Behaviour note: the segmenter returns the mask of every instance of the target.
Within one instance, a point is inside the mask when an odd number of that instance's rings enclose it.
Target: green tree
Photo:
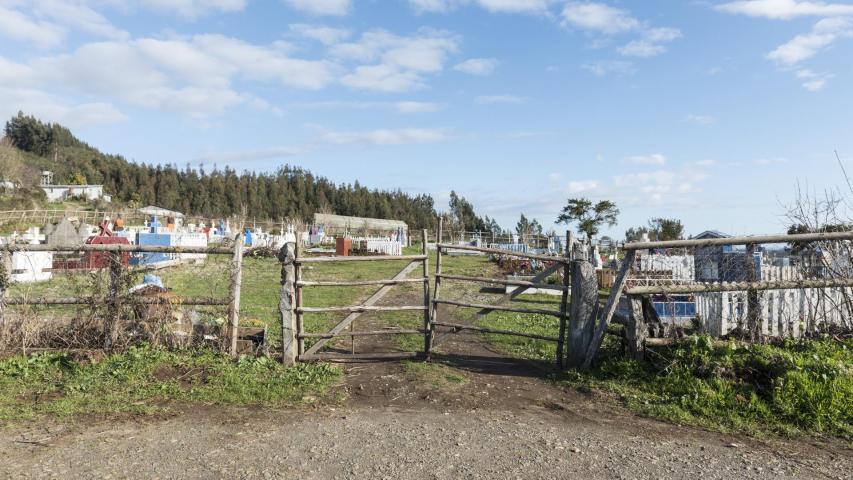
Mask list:
[[[677,219],[661,218],[651,218],[648,222],[648,226],[642,226],[634,228],[629,228],[626,232],[626,241],[631,242],[641,241],[644,234],[647,235],[650,241],[659,241],[678,240],[683,238],[684,227],[681,221]]]
[[[454,191],[451,191],[449,205],[454,221],[462,231],[486,231],[485,221],[476,215],[472,204],[463,197],[459,195]]]
[[[594,204],[591,200],[584,198],[577,199],[569,199],[566,205],[557,219],[556,223],[563,223],[567,224],[576,223],[577,232],[585,234],[590,239],[597,235],[602,225],[614,226],[617,222],[617,218],[620,213],[615,203],[607,200],[603,200]]]

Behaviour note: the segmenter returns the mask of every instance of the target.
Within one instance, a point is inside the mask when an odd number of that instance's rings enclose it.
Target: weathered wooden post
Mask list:
[[[242,276],[242,264],[244,237],[242,231],[235,237],[234,251],[231,266],[230,302],[229,311],[230,341],[230,355],[236,358],[238,351],[239,319],[240,299]]]
[[[2,328],[4,325],[5,295],[6,291],[11,279],[8,273],[8,270],[6,264],[7,253],[0,249],[0,334],[2,334]],[[11,252],[7,255],[11,258]]]
[[[566,231],[566,245],[564,249],[564,255],[567,262],[563,266],[563,277],[562,285],[563,289],[561,295],[559,327],[559,332],[556,355],[557,367],[563,369],[566,365],[566,361],[564,355],[566,332],[569,312],[568,309],[570,278],[571,278],[571,265],[570,260],[571,254],[569,246],[571,239],[571,231]]]
[[[300,283],[303,278],[303,268],[299,260],[303,257],[303,248],[301,240],[302,236],[302,232],[296,232],[295,256],[294,260],[295,266],[294,272],[295,284],[295,302],[297,338],[297,355],[300,356],[305,353],[303,333],[304,333],[304,317],[301,309],[303,306],[303,289]]]
[[[434,300],[439,298],[439,294],[441,282],[442,266],[442,257],[441,240],[443,233],[443,217],[439,217],[437,236],[436,249],[437,256],[436,263],[436,270],[435,283],[433,295]],[[432,301],[430,311],[430,326],[429,337],[426,352],[427,356],[430,355],[432,346],[434,341],[434,324],[437,320],[437,313],[438,305]]]
[[[593,265],[588,260],[573,260],[571,264],[571,306],[568,337],[568,366],[577,367],[582,365],[593,334],[598,298],[598,284]]]
[[[425,309],[423,317],[424,329],[424,351],[425,355],[429,355],[430,351],[431,337],[431,303],[429,277],[428,256],[428,230],[422,229],[422,254],[426,257],[423,261],[423,274],[424,280],[423,284],[424,298],[423,300]]]
[[[629,358],[637,360],[643,360],[645,353],[646,324],[643,306],[643,300],[641,296],[631,295],[629,298],[631,310],[627,323],[624,327],[626,343],[625,348],[625,355]]]
[[[588,370],[603,340],[606,329],[618,306],[619,300],[628,278],[631,269],[636,258],[636,250],[627,250],[620,270],[612,287],[608,299],[601,317],[595,329],[593,336],[586,353],[583,363],[582,368]]]
[[[750,288],[747,292],[747,328],[749,335],[751,341],[756,341],[760,338],[762,322],[762,308],[760,295],[758,291]],[[746,281],[752,283],[757,281],[756,267],[754,257],[756,249],[756,244],[746,244],[746,257],[744,266],[747,270],[746,273]]]
[[[108,266],[109,278],[107,304],[106,334],[104,347],[108,350],[115,348],[119,333],[121,312],[120,301],[121,278],[122,268],[121,260],[122,256],[122,252],[108,252],[109,265]]]
[[[295,254],[295,244],[286,243],[279,251],[278,258],[281,265],[281,289],[279,306],[281,322],[282,350],[282,364],[287,365],[293,365],[297,358],[297,336],[295,306],[295,268],[294,264]]]

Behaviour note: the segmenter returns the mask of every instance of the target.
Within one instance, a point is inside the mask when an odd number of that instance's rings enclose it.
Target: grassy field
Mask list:
[[[336,367],[323,364],[301,364],[288,369],[267,357],[253,358],[244,356],[235,362],[220,354],[209,350],[187,351],[167,351],[142,346],[95,361],[81,361],[62,353],[48,353],[8,358],[0,361],[0,424],[8,424],[50,415],[61,417],[85,414],[110,415],[125,413],[158,413],[186,404],[290,406],[312,402],[337,380],[340,374]]]
[[[607,335],[601,354],[590,372],[543,372],[559,384],[608,394],[638,413],[679,423],[752,433],[823,434],[853,438],[853,340],[830,339],[790,341],[778,346],[758,345],[747,348],[714,347],[704,338],[671,347],[654,349],[643,363],[623,359],[619,340]],[[0,362],[0,420],[49,413],[65,415],[77,412],[145,411],[162,399],[189,402],[283,404],[321,393],[336,377],[336,370],[320,365],[303,365],[295,369],[284,369],[265,359],[232,361],[211,352],[169,352],[143,348],[93,363],[81,363],[63,355],[16,357]],[[245,324],[268,324],[274,350],[281,341],[278,310],[280,267],[274,259],[245,259],[240,317]],[[167,287],[180,296],[227,296],[227,257],[210,257],[205,264],[158,271]],[[346,280],[390,278],[405,266],[405,261],[383,262],[316,264],[304,272],[307,280]],[[559,328],[557,317],[494,312],[476,321],[484,327],[554,336]],[[104,283],[96,274],[58,275],[51,281],[33,286],[14,286],[10,295],[67,295],[91,289],[92,283]],[[511,356],[554,363],[556,343],[490,333],[485,338]],[[305,306],[337,306],[361,303],[377,286],[305,288]],[[498,275],[497,267],[484,256],[443,257],[444,272],[481,277]],[[477,284],[448,281],[442,285],[441,298],[474,300],[478,303],[491,303],[501,294]],[[355,328],[362,329],[364,324],[418,329],[423,321],[421,311],[362,315]],[[445,366],[425,366],[411,361],[406,368],[414,376],[451,389],[457,375]],[[421,285],[398,285],[383,300],[384,304],[418,304],[423,301]],[[518,307],[559,309],[559,297],[524,294],[513,302]],[[306,330],[316,332],[327,330],[346,314],[306,314]],[[397,349],[420,352],[424,344],[422,335],[395,336]],[[471,319],[475,309],[454,309],[455,320]],[[153,375],[158,371],[179,372],[173,377]],[[430,271],[434,273],[435,253],[430,254]],[[340,339],[339,346],[348,346],[349,339]],[[187,371],[205,371],[201,378]]]

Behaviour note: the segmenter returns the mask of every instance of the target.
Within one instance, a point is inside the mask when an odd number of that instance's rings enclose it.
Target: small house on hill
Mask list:
[[[696,247],[694,256],[695,272],[696,280],[702,282],[739,282],[748,280],[748,267],[756,268],[756,278],[761,279],[761,270],[762,256],[760,252],[756,252],[751,262],[748,258],[746,248],[729,245],[715,245],[711,246]],[[700,233],[692,239],[712,239],[728,238],[732,236],[715,230],[711,230]]]
[[[90,200],[103,199],[107,201],[111,201],[111,196],[104,193],[103,189],[103,185],[95,185],[91,184],[87,185],[53,184],[53,173],[49,171],[43,171],[40,186],[45,193],[48,201],[62,201],[74,197],[81,197]]]

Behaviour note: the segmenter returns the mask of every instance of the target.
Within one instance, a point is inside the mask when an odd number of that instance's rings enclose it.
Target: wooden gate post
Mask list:
[[[230,355],[236,358],[238,351],[239,317],[241,287],[242,279],[242,263],[244,238],[242,230],[235,238],[234,250],[231,267],[230,303],[229,310],[230,342]]]
[[[299,262],[303,252],[303,247],[301,242],[302,232],[296,232],[295,255],[294,261],[295,265],[294,271],[295,287],[295,301],[297,340],[297,353],[299,357],[305,353],[304,340],[301,335],[304,333],[304,318],[303,314],[300,310],[303,306],[303,288],[299,283],[302,279],[302,266]]]
[[[561,316],[559,320],[559,332],[556,355],[557,366],[561,369],[565,368],[567,362],[564,355],[567,325],[569,312],[568,310],[569,292],[571,273],[571,264],[567,263],[563,265],[563,279],[562,283],[563,289],[561,296],[560,310]],[[564,250],[565,259],[570,261],[571,253],[570,249],[571,237],[571,231],[566,231],[566,246]]]
[[[749,334],[750,340],[754,342],[758,340],[761,334],[762,320],[762,308],[760,295],[758,291],[754,290],[747,290],[747,329]],[[751,283],[758,281],[754,257],[756,248],[755,244],[746,244],[746,258],[744,267],[747,268],[746,277],[746,281]]]
[[[0,251],[0,334],[2,334],[2,328],[4,325],[5,294],[8,286],[11,280],[6,264],[7,253],[1,250]],[[7,255],[11,260],[11,252]]]
[[[118,338],[120,323],[120,302],[121,274],[122,266],[121,262],[122,252],[110,252],[108,255],[108,265],[109,279],[107,304],[106,335],[104,347],[107,351],[114,348]]]
[[[437,256],[436,263],[436,269],[435,284],[433,294],[433,300],[437,300],[439,298],[439,294],[441,282],[442,266],[442,253],[440,245],[443,232],[443,217],[439,217],[437,236],[436,249]],[[427,357],[430,355],[432,346],[434,341],[434,324],[437,320],[437,316],[438,304],[432,301],[430,311],[430,324],[429,339],[426,350]]]
[[[279,305],[281,324],[282,348],[282,364],[287,365],[293,365],[297,359],[297,336],[295,308],[295,268],[294,264],[295,254],[295,244],[286,243],[279,252],[278,257],[281,264],[281,288]]]
[[[641,296],[633,295],[629,297],[631,308],[631,313],[624,328],[626,342],[625,351],[626,357],[636,360],[643,360],[645,353],[646,323],[643,306],[643,300]]]
[[[570,367],[578,367],[582,365],[592,339],[598,300],[598,284],[593,265],[585,260],[576,260],[571,262],[571,307],[568,338],[568,357],[567,362]]]
[[[423,286],[424,298],[423,300],[425,309],[423,321],[424,327],[424,354],[429,355],[431,340],[431,303],[429,277],[428,256],[428,230],[422,229],[422,254],[426,257],[423,261],[423,275],[424,279]]]

